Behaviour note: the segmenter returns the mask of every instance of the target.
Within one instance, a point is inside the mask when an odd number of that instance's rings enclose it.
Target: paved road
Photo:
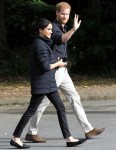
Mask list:
[[[43,143],[39,144],[35,143],[27,143],[33,147],[29,148],[32,150],[63,150],[67,149],[76,150],[76,149],[81,150],[112,150],[116,149],[116,100],[110,100],[104,101],[106,100],[102,100],[100,101],[88,101],[83,102],[89,121],[96,127],[105,127],[106,129],[103,134],[100,135],[90,140],[88,140],[83,144],[77,147],[67,148],[66,145],[65,141],[63,140],[61,132],[59,126],[56,114],[51,104],[47,109],[41,120],[39,128],[40,134],[48,140],[47,143]],[[6,111],[2,111],[2,109],[0,106],[0,148],[1,150],[8,149],[14,149],[9,143],[13,131],[22,114],[20,108],[20,112],[18,108],[17,107],[17,112],[15,108],[14,111],[10,108],[8,112]],[[84,134],[77,120],[69,106],[66,103],[67,113],[67,117],[70,129],[71,132],[74,137],[79,138],[84,138]],[[24,139],[28,126],[29,125],[27,125],[22,135],[22,139],[25,143]]]

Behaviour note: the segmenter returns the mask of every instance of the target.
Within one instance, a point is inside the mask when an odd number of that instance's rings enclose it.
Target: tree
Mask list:
[[[0,3],[0,60],[2,60],[5,55],[5,51],[7,50],[7,45],[6,32],[4,21],[4,0],[1,0]]]

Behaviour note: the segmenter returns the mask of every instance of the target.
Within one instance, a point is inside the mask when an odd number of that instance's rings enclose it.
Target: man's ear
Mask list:
[[[59,12],[59,11],[57,9],[56,14],[57,16]]]

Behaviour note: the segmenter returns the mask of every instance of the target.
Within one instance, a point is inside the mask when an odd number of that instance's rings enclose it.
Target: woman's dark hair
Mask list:
[[[39,29],[43,29],[47,27],[51,22],[48,20],[44,18],[40,18],[40,19],[34,22],[33,25],[33,29],[36,33]]]

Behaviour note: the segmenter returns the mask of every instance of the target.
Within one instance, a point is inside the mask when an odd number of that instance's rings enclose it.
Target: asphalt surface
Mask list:
[[[50,103],[50,105],[46,110],[40,122],[39,127],[39,134],[43,137],[47,139],[47,143],[27,143],[24,139],[26,133],[28,128],[28,124],[26,127],[21,137],[23,142],[31,146],[30,150],[63,150],[67,149],[76,150],[76,149],[81,150],[112,150],[116,149],[116,100],[98,100],[94,101],[83,101],[82,103],[85,109],[89,122],[95,127],[104,127],[106,128],[104,132],[100,135],[92,138],[93,139],[88,140],[84,143],[76,147],[66,148],[66,143],[62,136],[57,118],[56,112],[52,105]],[[27,106],[22,106],[18,105],[16,106],[4,106],[0,106],[0,148],[1,150],[8,149],[16,149],[10,145],[9,143],[12,136],[13,131],[15,127]],[[76,138],[85,138],[82,130],[74,114],[73,113],[71,108],[68,102],[65,102],[66,109],[67,113],[67,117],[71,134]]]

